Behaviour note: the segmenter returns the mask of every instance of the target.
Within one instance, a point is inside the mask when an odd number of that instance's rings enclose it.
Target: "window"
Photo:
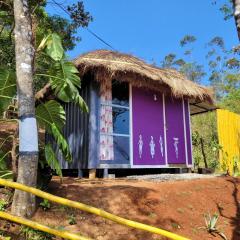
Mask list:
[[[117,81],[113,81],[113,82],[101,84],[101,91],[100,89],[101,97],[100,124],[100,157],[101,163],[129,164],[130,159],[129,148],[130,150],[129,117],[129,88],[128,83],[121,83]]]

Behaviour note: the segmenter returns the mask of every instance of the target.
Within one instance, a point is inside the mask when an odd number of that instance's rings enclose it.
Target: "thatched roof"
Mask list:
[[[79,56],[73,61],[78,68],[81,76],[89,72],[93,73],[97,81],[110,81],[113,79],[130,82],[134,86],[168,93],[176,97],[183,97],[203,101],[213,102],[212,92],[207,88],[199,85],[189,80],[182,74],[174,69],[165,69],[148,64],[141,60],[131,55],[130,55],[108,50],[96,50]]]

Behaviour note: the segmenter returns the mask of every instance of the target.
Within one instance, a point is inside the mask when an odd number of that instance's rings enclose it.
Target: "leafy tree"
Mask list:
[[[186,35],[183,37],[184,38],[180,40],[180,46],[183,47],[189,44],[190,43],[194,43],[196,41],[196,37],[192,35]]]
[[[218,155],[219,149],[220,147],[218,143],[217,128],[216,116],[215,112],[208,112],[210,113],[201,114],[194,116],[193,115],[191,119],[192,127],[192,138],[193,150],[193,154],[195,165],[196,168],[201,167],[209,167],[215,170],[218,166]]]
[[[43,37],[51,33],[57,33],[61,37],[64,50],[72,50],[81,39],[76,36],[77,29],[82,27],[85,28],[93,19],[89,12],[86,11],[82,1],[79,1],[75,4],[65,6],[57,2],[59,1],[51,1],[47,4],[53,4],[69,14],[69,18],[65,18],[61,16],[57,15],[50,16],[45,10],[47,2],[46,0],[28,0],[30,15],[31,13],[34,46],[38,46]],[[14,25],[13,12],[13,0],[7,0],[3,1],[0,1],[0,60],[0,66],[11,66],[11,68],[15,68],[15,56],[13,36]],[[41,56],[36,56],[34,70],[42,72],[48,64],[47,60],[44,55],[40,52]],[[45,85],[44,78],[40,76],[34,76],[34,86],[36,91],[40,90]]]
[[[223,13],[224,17],[224,20],[228,20],[234,17],[236,27],[238,35],[239,41],[240,39],[240,0],[227,0],[220,6],[219,10]],[[217,4],[217,0],[212,0],[212,3],[216,5]]]
[[[221,99],[220,106],[221,107],[225,109],[227,109],[238,114],[240,114],[240,90],[239,88],[232,91],[227,95]]]
[[[206,74],[204,71],[203,65],[199,64],[195,61],[192,60],[193,44],[196,40],[195,36],[189,35],[185,35],[180,41],[180,43],[179,43],[182,48],[184,52],[183,54],[184,58],[177,58],[177,54],[171,53],[165,56],[163,61],[161,63],[162,67],[173,68],[177,69],[178,70],[187,76],[188,79],[195,82],[200,82],[202,79]]]
[[[202,64],[193,60],[194,43],[196,42],[196,37],[189,35],[185,35],[180,41],[180,45],[183,50],[182,56],[178,56],[174,53],[170,53],[163,59],[162,64],[163,67],[167,67],[174,68],[182,72],[191,80],[197,82],[201,82],[204,78],[207,83],[214,88],[217,99],[216,104],[222,107],[238,113],[240,113],[239,101],[240,97],[240,64],[239,55],[240,53],[239,46],[231,49],[227,49],[223,38],[217,36],[211,39],[206,45],[206,58],[208,65],[204,68]],[[218,164],[218,152],[220,147],[218,143],[216,124],[217,125],[215,113],[209,113],[193,116],[192,119],[192,124],[193,154],[195,161],[197,167],[206,167],[217,168]]]
[[[234,89],[239,88],[240,81],[239,80],[240,60],[239,62],[238,55],[239,55],[238,50],[232,49],[228,50],[225,48],[225,44],[223,38],[219,37],[215,37],[207,44],[208,50],[206,57],[208,62],[209,70],[209,80],[210,84],[214,87],[217,98],[220,101],[222,97],[234,90]]]
[[[15,69],[18,70],[17,75],[18,83],[23,82],[18,85],[18,99],[20,96],[19,109],[14,102],[14,108],[20,110],[20,116],[26,113],[34,116],[36,106],[36,114],[38,126],[43,128],[51,134],[56,141],[66,160],[71,161],[71,155],[68,145],[61,132],[62,128],[65,123],[65,112],[61,105],[55,100],[44,97],[47,92],[51,91],[53,96],[58,99],[65,102],[74,102],[80,106],[83,111],[87,111],[87,106],[79,94],[80,82],[78,71],[74,65],[66,59],[64,51],[68,49],[72,49],[78,40],[75,36],[76,29],[81,26],[86,27],[92,19],[89,13],[85,11],[82,3],[74,4],[68,8],[70,15],[70,20],[59,17],[47,15],[44,9],[47,1],[28,0],[30,1],[18,0],[14,0],[14,6],[12,0],[7,0],[3,2],[0,0],[0,42],[2,43],[0,49],[3,54],[0,56],[1,60],[0,73],[0,115],[6,120],[7,115],[3,115],[12,103],[12,99],[16,96],[16,82]],[[20,160],[18,170],[18,181],[32,186],[36,186],[37,168],[37,154],[33,156],[29,155],[20,154]],[[23,216],[29,216],[34,212],[35,206],[35,197],[20,191],[15,191],[12,210],[15,214]],[[46,163],[54,167],[57,173],[61,176],[61,169],[51,145],[49,144],[45,146],[45,153]],[[29,78],[21,78],[21,73],[18,69],[26,62],[28,58],[30,69]],[[13,32],[14,28],[21,31],[17,35],[19,39],[16,38],[14,43]],[[29,45],[29,49],[33,52],[27,51],[21,52],[20,50],[27,46],[26,41]],[[36,86],[34,95],[32,80],[33,75]],[[21,15],[25,16],[20,25],[18,20]],[[16,48],[17,60],[15,64],[15,55],[14,47]],[[0,162],[6,157],[5,153]],[[28,85],[24,84],[26,80],[28,80]],[[21,91],[25,87],[26,92]],[[25,158],[21,161],[21,155]],[[28,30],[23,32],[23,28]],[[17,132],[12,137],[17,136]],[[11,57],[7,56],[10,52]],[[54,4],[58,4],[54,0]],[[23,11],[20,15],[19,11]],[[14,16],[16,25],[14,23]],[[61,36],[63,40],[61,43]]]
[[[66,61],[60,39],[56,34],[52,34],[43,40],[38,49],[38,51],[43,51],[47,57],[48,55],[51,63],[43,75],[49,82],[47,87],[51,88],[55,97],[64,102],[75,102],[84,111],[88,111],[87,106],[79,94],[80,82],[78,71],[72,62]],[[45,98],[40,101],[44,94],[44,90],[42,94],[38,92],[35,96],[36,114],[39,127],[43,128],[53,136],[59,148],[62,152],[64,157],[67,161],[71,161],[71,155],[68,144],[62,135],[61,131],[66,121],[65,112],[62,106],[55,100],[48,100]],[[12,89],[3,95],[1,95],[2,111],[6,110],[9,103],[9,99],[13,98],[16,94],[14,90],[16,86],[16,81],[15,74],[11,77],[11,71],[5,69],[0,72],[0,83],[4,83],[0,87],[0,92],[6,89]],[[62,175],[60,166],[51,145],[47,144],[45,147],[45,158],[47,163],[54,167],[58,175]],[[27,166],[25,166],[23,171],[20,164],[19,168],[22,172],[24,177],[26,176],[25,171],[27,170]],[[19,215],[30,215],[30,213],[25,213],[19,212],[12,210]],[[28,185],[29,175],[24,183]],[[35,177],[37,176],[36,171],[32,170]],[[21,206],[27,204],[21,200]],[[16,199],[20,198],[15,192]],[[16,207],[15,202],[13,202],[13,206]],[[28,208],[27,211],[32,210]],[[18,175],[18,181],[19,179],[19,173]],[[18,195],[20,192],[17,192]],[[22,206],[21,211],[23,210]]]

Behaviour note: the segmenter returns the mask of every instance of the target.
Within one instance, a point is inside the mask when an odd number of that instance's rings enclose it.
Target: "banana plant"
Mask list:
[[[62,134],[62,129],[66,121],[65,112],[61,104],[57,101],[58,99],[64,102],[73,102],[79,105],[82,111],[88,112],[88,107],[80,95],[79,90],[81,87],[80,80],[77,69],[72,62],[68,61],[65,56],[60,37],[56,34],[53,33],[43,38],[36,52],[44,55],[49,63],[48,68],[44,70],[44,73],[37,72],[35,76],[40,76],[46,79],[56,99],[49,101],[37,103],[36,110],[36,116],[39,127],[44,128],[47,132],[53,136],[66,161],[71,161],[72,159],[69,146],[66,140]],[[0,114],[2,114],[8,107],[16,93],[16,78],[13,70],[0,67]],[[62,176],[61,168],[51,144],[44,145],[46,162],[54,169],[58,175]]]
[[[46,55],[50,58],[49,60],[51,64],[50,65],[47,72],[43,74],[44,73],[38,73],[35,75],[44,77],[48,79],[55,96],[59,99],[64,102],[73,102],[79,105],[79,106],[83,111],[88,112],[88,108],[86,104],[80,95],[79,92],[81,85],[80,79],[78,74],[78,70],[72,62],[66,60],[60,38],[57,34],[50,34],[42,40],[38,48],[38,51],[44,51]]]

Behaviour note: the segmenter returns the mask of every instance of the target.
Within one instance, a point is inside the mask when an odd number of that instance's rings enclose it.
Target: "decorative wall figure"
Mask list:
[[[164,151],[163,153],[163,140],[161,134],[160,136],[159,142],[160,146],[160,151],[163,158]]]
[[[177,160],[178,158],[178,148],[179,138],[174,137],[173,139],[174,141],[174,147]]]
[[[139,138],[139,143],[138,141],[139,150],[139,157],[141,158],[142,157],[143,143],[142,136],[140,133]]]
[[[150,153],[152,158],[154,158],[155,152],[155,143],[153,137],[154,136],[151,136],[151,140],[149,145],[150,147]]]

